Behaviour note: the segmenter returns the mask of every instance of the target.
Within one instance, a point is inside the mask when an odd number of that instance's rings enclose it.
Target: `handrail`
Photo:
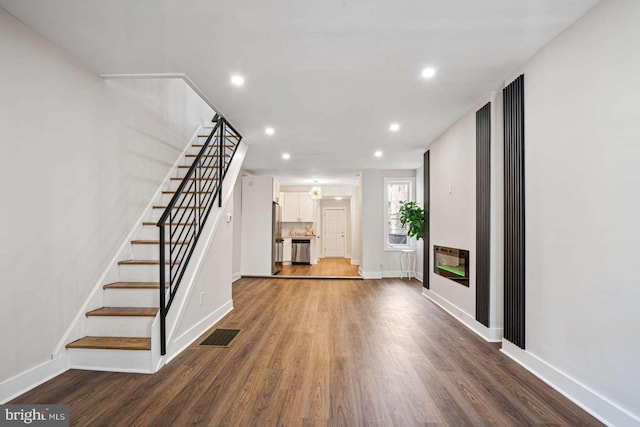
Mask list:
[[[222,204],[222,183],[242,137],[224,117],[217,114],[212,121],[216,123],[179,185],[156,225],[159,229],[160,291],[160,323],[161,355],[166,355],[166,318],[203,228],[216,199],[220,208]]]

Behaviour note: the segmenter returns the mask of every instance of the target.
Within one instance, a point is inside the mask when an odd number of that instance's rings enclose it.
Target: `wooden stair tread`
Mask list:
[[[189,209],[194,208],[194,206],[174,206],[173,209]],[[153,205],[153,209],[166,209],[167,207],[167,205]],[[198,207],[201,209],[202,209],[206,208],[203,206]]]
[[[155,317],[159,309],[151,307],[103,307],[86,313],[86,317],[93,316],[122,316],[145,317]]]
[[[204,144],[195,143],[191,145],[195,148],[200,148],[204,147]],[[225,144],[224,148],[233,148],[237,146],[237,144]],[[212,145],[210,144],[210,146],[214,146]]]
[[[159,289],[159,282],[115,282],[103,286],[103,289]]]
[[[123,260],[118,262],[118,265],[159,265],[161,261],[157,260]],[[180,261],[174,261],[173,265],[178,265]],[[169,265],[169,261],[165,261],[165,265]]]
[[[184,222],[180,223],[171,223],[171,226],[189,226],[194,225],[194,222]],[[157,222],[145,221],[144,223],[143,221],[143,226],[157,226]],[[165,224],[168,225],[169,225],[169,223]]]
[[[193,180],[197,180],[212,181],[216,181],[219,179],[217,178],[199,178],[191,177],[188,179]],[[171,177],[170,180],[175,181],[183,181],[184,179],[184,177]]]
[[[102,349],[125,350],[151,350],[151,338],[115,337],[101,337],[87,336],[66,345],[66,348],[71,349]]]
[[[205,165],[198,167],[201,169],[219,169],[218,165]],[[191,168],[192,165],[178,165],[178,168],[183,170],[187,170]],[[225,156],[228,157],[230,156]]]
[[[159,240],[133,240],[132,239],[131,244],[155,245],[159,245]],[[189,244],[189,240],[183,240],[181,241],[166,241],[165,244],[169,244],[182,245]]]
[[[237,139],[241,138],[240,136],[232,135],[225,135],[225,138],[233,138]],[[205,134],[207,135],[198,135],[199,138],[207,138],[211,135],[209,134]]]
[[[214,192],[210,191],[202,191],[198,192],[190,191],[186,191],[182,193],[185,194],[211,194]],[[164,190],[163,189],[162,194],[175,194],[176,191],[174,190]]]
[[[207,157],[211,158],[218,157],[220,156],[217,154],[205,154],[201,156],[203,157]],[[197,157],[197,154],[186,154],[185,157],[190,158],[194,157],[193,158]],[[225,157],[230,157],[230,155],[226,154],[222,155]]]

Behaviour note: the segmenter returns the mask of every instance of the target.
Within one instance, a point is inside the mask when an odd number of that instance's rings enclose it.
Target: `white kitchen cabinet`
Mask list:
[[[282,202],[282,222],[299,222],[299,215],[300,211],[299,206],[299,193],[295,192],[284,192]]]
[[[308,193],[299,193],[299,217],[301,222],[314,222],[314,217],[313,213],[314,201],[309,195]]]
[[[313,209],[314,205],[313,200],[307,193],[303,192],[283,192],[283,209],[282,222],[314,222],[314,213]]]
[[[290,238],[286,238],[285,240],[284,238],[283,251],[283,262],[286,263],[290,264],[291,263],[292,255],[292,239]]]

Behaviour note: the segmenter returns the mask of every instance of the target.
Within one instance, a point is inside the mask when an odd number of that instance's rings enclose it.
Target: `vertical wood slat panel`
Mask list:
[[[525,349],[525,259],[524,160],[524,78],[522,74],[503,90],[504,112],[504,337],[508,340],[521,348]]]
[[[476,255],[476,268],[475,272],[476,282],[476,320],[489,328],[490,294],[490,192],[491,164],[490,160],[491,138],[491,103],[488,103],[476,112]]]
[[[423,154],[423,167],[424,171],[423,178],[423,189],[424,211],[425,218],[424,219],[424,231],[423,240],[424,244],[423,257],[423,287],[429,290],[430,284],[430,277],[431,271],[430,263],[431,259],[430,236],[430,162],[429,149]]]

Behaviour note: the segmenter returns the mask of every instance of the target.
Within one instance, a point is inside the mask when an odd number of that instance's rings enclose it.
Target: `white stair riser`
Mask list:
[[[142,244],[132,244],[132,249],[133,259],[142,260],[159,260],[159,245],[155,244],[152,245],[148,244],[140,245]],[[179,251],[184,254],[187,249],[181,247],[185,245],[174,245],[173,249],[175,254]],[[170,248],[168,244],[165,244],[165,256],[168,260]]]
[[[182,222],[189,221],[190,216],[193,216],[189,209],[178,209],[173,211],[173,221],[176,222],[180,220]],[[152,209],[152,211],[147,219],[148,221],[157,222],[163,214],[163,209]],[[187,210],[183,217],[183,211]]]
[[[152,373],[152,360],[151,351],[131,350],[110,350],[88,349],[68,349],[70,368],[75,369],[106,371],[146,373]]]
[[[171,180],[165,189],[169,191],[176,191],[180,185],[181,181],[177,180]],[[188,187],[185,191],[191,191],[196,189],[196,186],[192,187]],[[202,184],[201,188],[209,188],[208,186],[209,185],[204,183],[206,182],[202,182]],[[180,174],[173,175],[180,178],[184,178],[184,173]],[[216,186],[217,182],[212,182],[213,185],[210,188],[213,188]]]
[[[203,169],[197,173],[199,178],[217,178],[217,173],[216,169],[209,170],[209,168]],[[171,176],[183,179],[188,172],[188,168],[177,168],[175,172],[176,173]],[[204,181],[202,183],[203,186],[206,185]],[[181,182],[175,180],[173,182]]]
[[[191,200],[192,195],[197,199],[196,203],[197,205],[199,200],[201,203],[204,198],[210,197],[206,194],[202,193],[200,194],[186,194],[180,198],[180,201],[186,200],[190,204],[194,204]],[[169,194],[162,194],[158,201],[153,204],[156,205],[167,206],[172,199],[173,193]]]
[[[158,227],[154,226],[143,226],[137,230],[135,235],[135,239],[142,240],[159,240],[159,231]]]
[[[159,279],[159,265],[118,265],[119,273],[119,281],[128,282],[157,282]]]
[[[131,316],[88,316],[86,326],[85,332],[87,336],[145,337],[151,337],[151,325],[154,319],[153,317]]]
[[[159,244],[132,244],[132,259],[153,260],[159,260]],[[169,247],[165,243],[165,251],[168,251]]]
[[[159,289],[149,288],[151,289],[108,289],[104,290],[103,306],[107,307],[159,307]]]

